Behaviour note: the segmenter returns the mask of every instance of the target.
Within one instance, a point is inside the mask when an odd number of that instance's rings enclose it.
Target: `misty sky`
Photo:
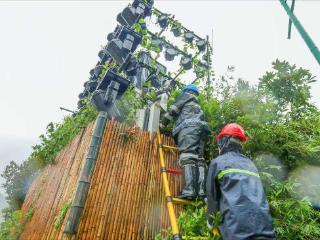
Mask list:
[[[67,113],[59,111],[60,106],[72,109],[76,109],[77,95],[83,90],[83,83],[88,79],[89,71],[98,61],[97,53],[106,42],[106,35],[116,27],[116,15],[127,5],[127,1],[0,1],[0,107],[1,111],[0,128],[0,172],[11,159],[18,162],[25,160],[31,151],[31,145],[37,143],[38,136],[45,132],[46,125],[50,122],[59,122]],[[199,35],[204,37],[213,33],[213,69],[218,76],[224,73],[230,64],[236,67],[235,75],[249,81],[254,84],[264,72],[271,69],[271,62],[277,58],[288,61],[311,70],[314,75],[320,76],[320,67],[294,28],[291,40],[286,40],[288,17],[278,1],[156,1],[155,6],[164,12],[173,13],[180,22]],[[318,46],[320,45],[319,21],[320,1],[307,1],[297,0],[295,13]],[[316,82],[312,87],[313,101],[320,107],[320,83]]]

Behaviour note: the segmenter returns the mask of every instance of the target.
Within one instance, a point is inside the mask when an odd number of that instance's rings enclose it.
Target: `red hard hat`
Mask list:
[[[228,136],[237,137],[243,142],[245,142],[247,139],[244,129],[238,124],[234,123],[229,123],[231,124],[228,124],[224,127],[216,138],[215,140],[217,141],[224,136]]]

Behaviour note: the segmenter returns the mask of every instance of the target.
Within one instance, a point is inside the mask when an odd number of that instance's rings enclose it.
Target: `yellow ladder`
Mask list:
[[[169,217],[173,235],[173,239],[176,240],[181,240],[179,232],[179,228],[177,223],[177,219],[174,210],[173,204],[191,205],[195,202],[182,199],[172,197],[171,192],[169,186],[168,176],[167,173],[180,174],[182,171],[175,169],[170,169],[166,168],[165,162],[164,159],[164,149],[173,150],[179,150],[175,147],[164,145],[162,144],[160,132],[158,130],[157,134],[157,138],[159,151],[160,163],[162,180],[164,187],[165,195],[167,203],[167,208],[169,213]],[[214,237],[219,236],[219,234],[217,228],[214,228],[212,232]]]
[[[170,146],[164,145],[163,145],[161,140],[161,136],[160,132],[157,132],[157,136],[159,151],[160,163],[162,180],[164,188],[166,200],[167,202],[167,208],[169,213],[169,217],[173,235],[173,239],[176,240],[180,240],[179,229],[177,222],[177,219],[174,210],[173,204],[179,204],[190,205],[194,202],[190,201],[171,197],[171,192],[169,186],[168,176],[167,173],[179,173],[173,169],[167,169],[165,164],[164,157],[164,149],[175,150],[178,148]]]

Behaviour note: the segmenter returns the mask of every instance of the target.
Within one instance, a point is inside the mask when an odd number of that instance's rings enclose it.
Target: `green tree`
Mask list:
[[[314,76],[309,72],[311,71],[301,68],[297,68],[296,65],[291,65],[286,61],[282,61],[276,60],[272,65],[274,71],[267,72],[260,80],[259,85],[260,90],[264,92],[266,100],[272,100],[276,102],[278,107],[278,114],[289,112],[293,116],[303,116],[303,113],[313,107],[310,103],[311,94],[310,93],[310,84],[316,81]]]
[[[291,177],[291,172],[310,165],[320,165],[320,111],[311,103],[310,84],[316,80],[308,70],[291,65],[287,62],[276,60],[272,65],[272,70],[263,75],[257,86],[252,86],[247,82],[241,79],[236,80],[231,76],[233,70],[231,67],[226,75],[216,80],[214,97],[207,99],[205,94],[200,94],[199,99],[212,132],[207,150],[207,158],[211,159],[218,155],[217,148],[213,140],[225,124],[233,122],[241,123],[246,130],[249,139],[244,146],[244,151],[255,163],[259,169],[269,201],[278,239],[320,239],[320,213],[312,208],[310,200],[317,201],[320,197],[319,188],[308,179],[304,181],[297,178]],[[205,207],[193,206],[186,209],[180,216],[179,221],[182,235],[186,237],[196,236],[205,239],[210,239],[209,234],[205,228]],[[308,184],[308,186],[301,186],[301,184]],[[309,191],[302,191],[307,187]]]

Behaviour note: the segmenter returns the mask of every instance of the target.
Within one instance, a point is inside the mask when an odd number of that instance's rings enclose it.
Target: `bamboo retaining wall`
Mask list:
[[[60,239],[153,239],[160,229],[169,227],[169,221],[161,178],[158,152],[155,135],[150,133],[137,130],[129,133],[127,127],[114,121],[108,121],[102,139],[87,198],[81,218],[77,234],[73,236],[62,234],[66,218],[61,220],[61,225],[55,226],[56,219],[66,202],[73,197],[76,188],[81,166],[83,166],[91,137],[93,125],[91,125],[78,136],[57,156],[56,163],[45,168],[33,183],[28,193],[23,208],[25,212],[33,204],[34,212],[33,216],[26,226],[20,239],[45,239],[49,240]],[[172,195],[176,196],[181,187],[180,175],[169,175],[169,179]],[[176,164],[177,154],[173,152],[166,152],[165,157],[167,167],[177,168]],[[173,140],[167,137],[163,137],[163,144],[173,145]],[[176,207],[177,214],[180,209]]]
[[[54,228],[54,224],[55,218],[59,213],[65,203],[72,199],[80,171],[86,157],[87,150],[91,139],[93,124],[85,129],[69,144],[59,153],[55,160],[55,164],[46,166],[34,181],[29,190],[23,205],[22,208],[23,212],[27,212],[30,207],[33,207],[33,215],[30,221],[26,224],[25,229],[20,238],[21,239],[50,239],[51,235],[56,237],[50,240],[62,238],[62,235],[59,229]]]

